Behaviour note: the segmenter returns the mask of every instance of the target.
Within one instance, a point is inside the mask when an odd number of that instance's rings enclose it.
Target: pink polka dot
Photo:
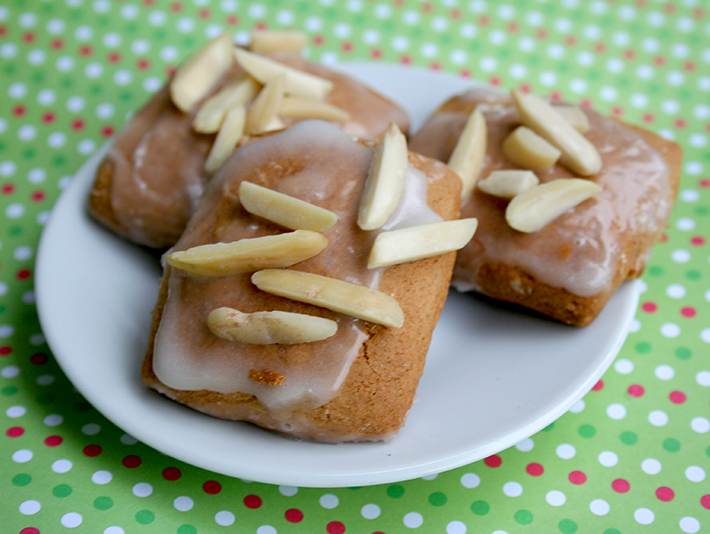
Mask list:
[[[142,462],[141,458],[135,455],[129,455],[124,457],[122,461],[123,465],[128,468],[136,468],[140,466]]]
[[[642,304],[641,308],[644,312],[648,313],[652,313],[658,310],[656,309],[658,308],[656,304],[652,302],[646,302]]]
[[[60,436],[55,435],[47,437],[44,441],[45,445],[49,446],[50,447],[54,447],[59,445],[63,442],[63,438]]]
[[[12,348],[8,346],[4,346],[0,347],[0,356],[4,356],[8,355],[12,352]]]
[[[710,494],[707,494],[702,497],[701,496],[700,502],[703,507],[710,510]]]
[[[675,495],[673,490],[668,487],[659,487],[656,491],[656,497],[660,500],[664,502],[669,502],[674,499]]]
[[[16,426],[17,427],[12,427],[7,430],[6,433],[7,436],[12,438],[22,436],[24,433],[24,428]]]
[[[484,459],[484,461],[485,465],[492,468],[496,468],[500,466],[502,463],[502,459],[497,455],[493,455]]]
[[[259,509],[262,505],[262,500],[259,496],[255,495],[247,495],[243,501],[246,507],[250,509]]]
[[[288,509],[284,515],[285,519],[291,523],[297,523],[303,520],[304,514],[300,510],[296,509]]]
[[[572,471],[568,477],[570,482],[576,485],[580,485],[584,484],[587,480],[586,474],[580,471]]]
[[[627,392],[628,390],[629,395],[636,398],[642,397],[645,393],[645,389],[640,385],[634,384],[629,386]]]
[[[326,526],[326,530],[328,534],[343,534],[346,530],[345,526],[343,523],[336,521],[332,521]]]
[[[629,482],[624,479],[615,479],[611,485],[613,490],[619,493],[627,493],[630,488]]]
[[[699,182],[700,187],[710,187],[710,179],[708,179],[704,178],[704,179],[699,180],[698,184]]]
[[[206,481],[203,485],[203,489],[206,493],[211,495],[215,495],[221,492],[222,488],[221,484],[216,481]]]
[[[591,389],[593,390],[591,391],[599,391],[603,389],[604,388],[604,384],[603,380],[599,380]]]
[[[34,365],[41,365],[47,362],[47,355],[43,353],[34,353],[30,358],[30,362]]]
[[[19,534],[40,534],[40,530],[34,527],[26,527],[21,530]]]
[[[701,246],[705,244],[705,239],[701,236],[693,236],[690,241],[693,245],[697,246]]]
[[[538,463],[531,463],[526,466],[526,471],[529,475],[534,476],[540,476],[544,473],[544,469],[542,465]]]
[[[98,445],[93,444],[91,445],[87,445],[83,450],[83,454],[87,456],[88,457],[95,457],[101,454],[102,452],[102,448]]]
[[[688,318],[692,318],[696,316],[697,312],[695,308],[691,307],[685,307],[680,310],[681,315],[684,317]]]
[[[169,481],[174,481],[179,479],[182,475],[180,469],[173,467],[169,467],[164,469],[162,473],[163,478]]]
[[[686,400],[687,399],[686,394],[680,391],[674,391],[669,394],[669,400],[675,404],[683,404]]]

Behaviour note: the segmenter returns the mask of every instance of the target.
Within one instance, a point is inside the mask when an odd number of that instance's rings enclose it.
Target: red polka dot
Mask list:
[[[539,476],[543,474],[544,473],[544,469],[542,465],[538,463],[531,463],[526,466],[526,471],[529,475],[534,476]]]
[[[61,445],[63,441],[63,439],[61,436],[53,435],[48,437],[44,440],[45,445],[51,447],[53,447]]]
[[[574,471],[570,473],[568,477],[570,482],[576,485],[580,485],[584,484],[587,480],[587,477],[583,472],[579,471]]]
[[[701,496],[700,502],[703,507],[710,510],[710,494],[707,494],[702,497]]]
[[[173,467],[169,467],[164,469],[162,473],[163,478],[169,481],[174,481],[179,479],[182,475],[180,469]]]
[[[46,363],[47,359],[47,355],[43,353],[34,353],[30,358],[30,362],[35,365],[42,365]]]
[[[21,427],[11,427],[6,431],[6,435],[11,438],[18,437],[23,435],[25,430]]]
[[[77,119],[73,121],[72,121],[71,125],[72,129],[76,130],[80,130],[84,128],[85,124],[85,122],[81,119]]]
[[[171,10],[174,12],[178,12],[182,11],[183,6],[182,5],[180,2],[173,2],[171,5]]]
[[[3,184],[0,190],[3,194],[8,195],[13,193],[15,189],[15,188],[14,184],[8,183],[4,184]]]
[[[21,269],[16,273],[16,277],[20,280],[25,280],[31,277],[31,271],[28,269]]]
[[[351,52],[353,49],[353,44],[350,42],[344,42],[341,46],[342,50],[346,52]]]
[[[669,394],[669,400],[675,404],[683,404],[687,399],[686,394],[680,391],[674,391]]]
[[[644,395],[645,394],[645,390],[643,386],[635,384],[628,386],[628,393],[633,397],[638,398]]]
[[[83,454],[87,456],[88,457],[95,457],[101,454],[102,453],[102,449],[99,445],[93,444],[89,445],[87,445],[83,450]]]
[[[110,137],[112,134],[113,136],[114,131],[113,127],[109,126],[105,126],[105,127],[101,129],[101,135],[105,137]]]
[[[45,123],[52,123],[56,118],[53,112],[46,112],[42,117],[42,121]]]
[[[26,113],[26,109],[23,105],[19,105],[13,108],[13,114],[16,116],[22,116]]]
[[[642,304],[641,308],[644,312],[649,313],[653,313],[658,310],[656,309],[658,308],[656,304],[652,302],[646,302]]]
[[[599,380],[591,389],[593,390],[591,391],[599,391],[603,389],[604,388],[604,384],[603,380]]]
[[[92,51],[92,49],[90,46],[86,45],[82,46],[81,46],[79,50],[79,53],[84,56],[88,56],[91,55]]]
[[[701,246],[705,244],[705,240],[706,239],[701,236],[693,236],[690,241],[693,245],[697,246]]]
[[[345,525],[337,521],[332,521],[326,526],[326,530],[328,534],[343,534],[346,530]]]
[[[502,82],[501,78],[497,77],[491,77],[489,81],[490,84],[496,86],[500,86]]]
[[[484,459],[484,461],[485,465],[492,468],[496,468],[500,466],[502,463],[502,459],[497,455],[493,455]]]
[[[25,32],[27,33],[23,34],[23,40],[28,43],[36,41],[35,40],[35,34],[31,32]]]
[[[371,52],[371,57],[375,59],[378,59],[382,57],[382,50],[378,49],[373,49]]]
[[[26,527],[21,530],[19,534],[40,534],[40,530],[34,527]]]
[[[407,65],[411,64],[412,60],[413,59],[409,56],[405,55],[400,58],[400,63]]]
[[[122,461],[123,465],[128,468],[136,468],[141,465],[142,461],[141,458],[135,455],[129,455],[125,457],[124,457]]]
[[[204,19],[208,19],[210,16],[210,11],[207,9],[201,9],[198,13],[199,17]]]
[[[705,178],[700,180],[699,181],[699,186],[705,188],[710,187],[710,179]]]
[[[227,24],[231,25],[235,25],[238,24],[239,20],[239,19],[237,16],[233,15],[229,15],[227,18]]]
[[[113,52],[108,55],[108,61],[114,63],[120,62],[121,58],[120,54],[116,52]]]
[[[0,356],[4,356],[8,355],[12,353],[12,348],[8,346],[1,346],[0,349]]]
[[[64,42],[60,39],[55,39],[51,41],[51,47],[54,49],[59,49],[63,48],[64,44]]]
[[[611,485],[613,490],[619,493],[627,493],[630,488],[629,482],[624,479],[615,479]]]
[[[138,69],[143,70],[147,69],[150,65],[149,61],[145,59],[141,59],[137,61],[136,65]]]
[[[657,498],[664,502],[669,502],[674,499],[675,495],[673,490],[668,487],[659,487],[655,493]]]
[[[284,516],[286,520],[292,523],[297,523],[303,520],[304,514],[300,510],[296,509],[290,509],[285,512]]]
[[[262,505],[262,500],[259,496],[255,495],[247,495],[243,501],[246,507],[250,509],[259,509]]]
[[[695,308],[691,307],[683,307],[680,312],[682,316],[688,318],[692,318],[696,316],[697,312]]]
[[[36,191],[31,194],[31,200],[35,202],[39,202],[45,199],[45,193],[42,191]]]
[[[206,493],[211,495],[215,495],[221,492],[222,488],[221,484],[219,482],[210,480],[212,481],[206,481],[203,485],[203,489]]]

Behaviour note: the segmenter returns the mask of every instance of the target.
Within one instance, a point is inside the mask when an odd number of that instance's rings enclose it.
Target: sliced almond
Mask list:
[[[477,227],[477,218],[438,222],[380,233],[375,240],[368,261],[368,268],[370,269],[389,266],[439,255],[463,248],[471,239]]]
[[[206,277],[225,276],[267,268],[277,268],[290,266],[314,256],[321,252],[327,245],[327,240],[322,234],[305,230],[298,231],[283,234],[238,240],[230,243],[219,243],[196,246],[184,251],[173,252],[167,256],[167,262],[171,265],[196,275]]]
[[[557,162],[561,155],[561,151],[526,126],[519,126],[505,138],[502,144],[502,149],[503,155],[513,163],[521,167],[538,171],[547,170]]]
[[[323,340],[333,336],[337,330],[337,323],[329,319],[297,313],[278,311],[264,311],[249,313],[244,313],[230,307],[221,307],[214,310],[209,314],[207,322],[210,331],[219,337],[231,341],[249,344],[292,344],[305,343]]]
[[[220,168],[229,157],[235,149],[239,140],[244,133],[246,112],[243,105],[237,105],[228,112],[221,126],[209,153],[204,165],[205,172],[213,172]]]
[[[249,109],[246,119],[245,133],[250,134],[255,134],[264,132],[270,129],[279,129],[271,127],[273,119],[277,117],[277,113],[283,98],[286,79],[284,75],[281,74],[271,79],[262,89],[259,93]]]
[[[408,151],[406,138],[395,123],[391,123],[387,132],[382,136],[377,144],[359,207],[358,222],[359,227],[364,230],[371,230],[379,228],[384,224],[396,208],[403,192],[408,164]]]
[[[255,215],[269,220],[284,227],[294,230],[300,229],[321,232],[331,228],[338,220],[337,215],[329,210],[316,206],[310,203],[296,198],[243,180],[239,187],[239,200],[243,207],[249,212]]]
[[[281,385],[286,379],[285,375],[273,370],[263,369],[258,370],[253,368],[248,371],[248,378],[261,384],[273,387]]]
[[[200,108],[196,114],[192,124],[193,129],[200,133],[214,133],[218,131],[229,110],[239,105],[244,105],[256,95],[261,85],[246,74],[228,82],[219,92],[205,102]]]
[[[507,207],[505,215],[507,223],[516,230],[528,233],[537,231],[570,209],[600,192],[602,190],[599,185],[589,180],[573,178],[571,179],[558,179],[529,189],[513,198]]]
[[[475,186],[482,168],[487,146],[487,129],[484,114],[476,108],[468,118],[467,122],[449,159],[448,165],[460,178],[462,182],[462,189],[461,200],[463,205],[467,201]]]
[[[307,40],[306,34],[302,32],[294,30],[257,30],[252,33],[251,43],[249,47],[252,52],[259,54],[264,54],[280,52],[300,53],[305,48]]]
[[[323,101],[300,97],[292,96],[286,96],[283,100],[278,115],[286,117],[317,119],[342,122],[350,119],[350,115],[347,111]]]
[[[581,133],[586,133],[590,127],[589,119],[587,115],[580,107],[571,105],[563,105],[559,104],[557,105],[553,105],[553,109],[559,114],[578,131]]]
[[[362,286],[324,276],[295,270],[267,269],[252,274],[252,282],[260,289],[269,293],[318,306],[368,321],[397,328],[402,326],[404,319],[403,311],[395,299],[384,293]]]
[[[582,176],[588,176],[598,173],[601,169],[601,158],[595,146],[579,132],[558,113],[554,109],[547,101],[532,93],[523,93],[517,90],[511,91],[523,124],[529,127],[561,151],[560,163]]]
[[[538,177],[531,171],[527,170],[498,170],[490,173],[485,179],[479,180],[477,187],[485,193],[502,198],[510,199],[526,190],[538,185],[539,181]]]
[[[263,84],[267,83],[279,74],[284,74],[286,78],[286,86],[285,91],[289,94],[322,100],[333,88],[333,83],[326,79],[309,74],[239,48],[236,48],[234,52],[239,63],[249,74]]]
[[[205,97],[222,76],[229,70],[234,60],[233,52],[234,46],[231,34],[225,32],[207,43],[190,58],[180,65],[170,83],[170,92],[172,100],[179,109],[185,112],[189,111],[199,101]]]

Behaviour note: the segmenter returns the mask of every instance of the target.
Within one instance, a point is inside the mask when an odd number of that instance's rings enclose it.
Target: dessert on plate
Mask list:
[[[651,132],[579,107],[552,103],[533,94],[513,91],[510,96],[481,86],[449,100],[433,113],[409,143],[412,150],[448,163],[464,180],[463,217],[476,217],[480,223],[474,238],[458,254],[452,285],[462,291],[473,290],[498,300],[517,304],[577,327],[590,324],[624,281],[641,275],[654,243],[660,238],[671,212],[680,179],[681,150],[678,145]],[[468,145],[467,156],[462,158],[461,150]]]

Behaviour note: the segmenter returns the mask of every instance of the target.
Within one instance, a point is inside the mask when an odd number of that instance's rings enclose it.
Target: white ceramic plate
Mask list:
[[[392,442],[331,445],[291,440],[247,424],[210,418],[166,399],[141,385],[139,374],[160,274],[155,258],[98,227],[86,214],[86,198],[101,154],[96,154],[78,173],[56,205],[42,237],[38,254],[36,280],[38,309],[46,338],[58,362],[78,390],[106,417],[139,440],[175,458],[223,474],[267,483],[322,487],[359,486],[412,479],[462,466],[503,450],[532,435],[562,415],[594,385],[614,359],[625,338],[638,301],[638,284],[625,284],[594,323],[585,329],[570,328],[544,319],[505,310],[469,295],[451,294],[435,334],[417,396],[404,429]],[[354,64],[341,67],[399,102],[411,113],[415,129],[440,102],[472,84],[461,79],[415,69],[382,65]]]

